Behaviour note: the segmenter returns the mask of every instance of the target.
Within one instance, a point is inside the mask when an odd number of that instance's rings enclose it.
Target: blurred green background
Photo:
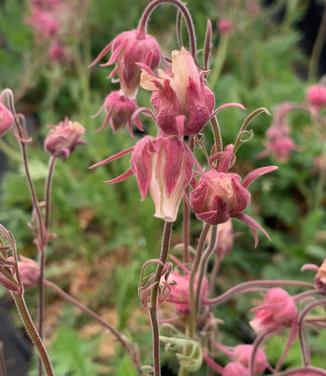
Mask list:
[[[101,107],[104,97],[117,86],[106,79],[109,69],[87,68],[91,61],[116,34],[135,27],[147,1],[113,0],[79,1],[73,18],[74,31],[67,31],[66,41],[71,59],[63,64],[50,62],[46,46],[36,43],[32,30],[25,20],[29,12],[28,1],[5,0],[0,6],[0,88],[11,87],[17,97],[17,110],[27,115],[33,139],[29,152],[33,177],[40,193],[47,173],[48,156],[43,150],[42,141],[48,130],[47,125],[56,124],[66,116],[86,126],[87,145],[79,147],[67,161],[58,163],[54,179],[52,228],[58,238],[48,248],[47,276],[139,342],[143,365],[150,363],[150,329],[145,312],[140,309],[137,294],[138,277],[141,265],[146,259],[158,256],[162,221],[153,218],[153,205],[150,199],[141,202],[134,178],[115,186],[103,185],[103,180],[119,175],[128,167],[128,157],[90,173],[87,166],[136,143],[125,131],[114,134],[110,128],[95,134],[104,117],[91,118]],[[261,237],[259,247],[255,250],[248,228],[234,220],[235,232],[241,232],[233,251],[222,264],[218,293],[239,282],[257,278],[312,279],[311,273],[299,273],[304,262],[320,264],[325,257],[326,234],[324,175],[315,168],[314,159],[323,152],[325,136],[322,130],[302,111],[290,115],[291,133],[298,147],[288,162],[280,164],[279,170],[254,185],[252,202],[249,211],[271,234],[273,243]],[[299,48],[302,36],[296,25],[304,18],[311,3],[307,1],[276,1],[269,5],[256,1],[188,0],[188,6],[194,18],[199,46],[203,45],[207,17],[213,21],[213,42],[212,71],[221,57],[217,22],[222,18],[231,20],[235,26],[228,39],[220,75],[212,84],[217,104],[240,101],[250,111],[262,106],[272,109],[283,101],[303,102],[308,84],[306,75],[309,59]],[[102,329],[49,292],[47,296],[46,329],[50,352],[58,375],[133,375],[128,359]],[[0,220],[16,237],[20,253],[35,258],[36,252],[29,227],[31,206],[16,145],[11,135],[7,135],[1,142],[3,172],[1,177]],[[224,321],[220,333],[227,344],[250,342],[255,336],[246,323],[250,317],[251,299],[238,298],[219,308],[218,317]],[[271,157],[260,159],[256,158],[264,148],[265,133],[272,119],[264,114],[254,121],[255,138],[240,148],[236,170],[244,175],[253,168],[278,163]],[[166,55],[177,46],[175,36],[175,8],[165,5],[151,17],[150,32],[158,38]],[[225,143],[232,143],[246,114],[236,109],[224,110],[219,119]],[[315,365],[326,367],[324,344],[326,333],[312,336],[311,342]],[[295,346],[286,362],[288,366],[300,365],[300,352]],[[281,338],[269,342],[268,349],[271,359],[275,359],[279,351]],[[164,372],[171,375],[177,363],[166,353],[162,361],[169,363]],[[36,292],[28,291],[25,297],[34,314],[36,305]],[[181,241],[181,217],[174,227],[173,244]],[[195,244],[201,225],[193,220],[192,239]],[[148,93],[140,92],[139,103],[149,105]],[[154,125],[147,121],[145,131],[153,134]],[[212,137],[208,128],[205,133],[208,143]],[[318,81],[320,77],[312,77],[312,82]]]

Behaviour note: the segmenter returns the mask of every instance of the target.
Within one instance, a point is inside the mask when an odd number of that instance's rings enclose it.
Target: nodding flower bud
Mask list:
[[[22,283],[25,289],[26,288],[32,288],[37,286],[39,282],[40,276],[40,271],[38,263],[31,259],[26,257],[21,257],[20,261],[18,263],[18,267]]]
[[[58,125],[52,128],[45,139],[44,146],[46,151],[55,157],[61,157],[64,159],[68,158],[71,153],[78,145],[85,144],[80,138],[85,133],[85,129],[80,123],[71,121],[68,119],[66,119]]]
[[[322,290],[326,292],[326,258],[318,269],[317,273],[315,277],[315,284],[317,288]]]
[[[128,97],[135,98],[137,94],[139,86],[140,76],[141,69],[138,64],[146,64],[149,68],[154,69],[158,66],[161,56],[160,46],[154,37],[146,33],[143,33],[138,30],[130,30],[122,33],[116,36],[113,41],[106,46],[92,64],[93,65],[99,61],[107,54],[111,51],[111,56],[107,63],[102,65],[105,66],[116,64],[116,66],[110,75],[110,78],[117,74],[119,78],[122,92]]]
[[[249,185],[257,178],[278,168],[274,166],[263,167],[254,170],[250,173],[241,181],[241,177],[237,174],[228,172],[234,158],[233,151],[233,145],[228,145],[225,152],[220,153],[220,160],[216,170],[212,169],[207,172],[203,173],[197,185],[190,195],[190,206],[198,218],[212,225],[216,225],[226,222],[232,217],[237,218],[249,226],[253,234],[256,246],[258,242],[257,229],[263,232],[269,238],[265,230],[252,218],[243,212],[250,202],[250,193],[248,190]]]
[[[152,71],[143,65],[141,80],[141,86],[147,90],[152,91],[151,101],[155,111],[157,124],[163,133],[167,135],[189,136],[198,134],[209,120],[215,103],[214,95],[205,84],[203,77],[198,68],[190,52],[183,48],[179,51],[173,51],[172,56],[172,73],[167,73],[159,70],[159,77],[155,77]]]
[[[5,134],[11,127],[14,123],[14,117],[12,113],[0,102],[0,137],[4,136]]]
[[[232,359],[236,362],[239,363],[245,367],[249,369],[250,359],[252,352],[253,349],[253,345],[239,345],[234,348],[232,355]],[[267,368],[268,367],[268,363],[267,358],[264,351],[262,349],[258,349],[257,354],[256,352],[254,371],[255,369],[255,374],[260,374],[264,372]]]
[[[219,224],[217,232],[216,245],[215,251],[217,256],[220,260],[224,259],[232,250],[233,246],[233,228],[232,221],[230,218],[229,220],[221,224]]]
[[[142,199],[144,199],[149,191],[155,206],[155,217],[163,219],[168,222],[172,222],[176,220],[178,210],[181,201],[184,195],[185,189],[188,185],[191,179],[193,171],[194,157],[189,148],[177,137],[164,137],[160,136],[156,138],[147,136],[138,142],[131,156],[131,164],[133,172],[137,179]]]
[[[326,106],[326,86],[324,86],[319,84],[315,84],[315,85],[310,86],[307,91],[306,95],[308,102],[311,106],[313,110],[318,111],[322,107]]]
[[[249,369],[245,367],[241,364],[236,362],[231,362],[226,365],[223,370],[222,376],[250,376],[250,374]]]
[[[233,22],[227,19],[220,19],[218,23],[218,29],[219,33],[223,36],[227,36],[228,35],[233,31],[234,27]]]
[[[251,327],[258,333],[275,328],[275,329],[283,327],[291,327],[296,320],[298,315],[296,304],[294,300],[286,291],[281,288],[271,288],[267,293],[262,304],[252,310],[255,314],[254,319],[250,321]]]
[[[172,271],[169,276],[168,280],[170,293],[167,298],[167,302],[173,303],[176,311],[182,314],[189,314],[189,300],[190,302],[189,293],[189,289],[190,273],[183,275],[176,271]],[[206,277],[205,277],[202,284],[200,294],[200,301],[204,300],[208,294],[208,281]],[[195,288],[198,283],[198,277],[196,274],[195,281]]]
[[[114,131],[116,131],[128,125],[131,135],[132,133],[132,123],[131,118],[137,107],[136,101],[125,96],[121,92],[117,91],[113,91],[107,96],[105,100],[102,108],[105,110],[106,116],[101,129],[105,128],[109,123]]]

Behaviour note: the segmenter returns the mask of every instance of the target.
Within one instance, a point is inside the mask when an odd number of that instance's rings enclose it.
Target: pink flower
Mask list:
[[[221,19],[218,23],[218,29],[221,35],[225,36],[230,34],[233,30],[234,29],[234,25],[233,25],[232,21],[231,21],[227,19]]]
[[[315,283],[317,288],[326,291],[326,258],[318,269],[317,273],[315,277]]]
[[[59,31],[60,25],[59,21],[55,15],[55,14],[50,11],[42,9],[37,7],[33,7],[30,15],[27,20],[27,23],[33,28],[36,33],[39,40],[42,41],[51,38],[56,35],[57,35]]]
[[[85,128],[81,124],[77,122],[73,122],[68,119],[66,119],[58,125],[52,128],[46,138],[44,144],[45,150],[55,157],[61,157],[65,159],[68,158],[71,153],[77,146],[85,143],[79,138],[85,133]]]
[[[14,118],[12,113],[0,102],[0,137],[4,136],[14,123]]]
[[[186,314],[189,313],[189,288],[190,272],[183,275],[176,271],[172,271],[169,276],[168,281],[170,289],[170,292],[167,299],[167,302],[173,303],[176,310],[177,311],[182,314]],[[204,300],[208,294],[208,281],[206,277],[205,277],[202,284],[201,288],[200,297],[200,301]],[[196,287],[198,283],[198,279],[196,275],[195,282]]]
[[[220,224],[219,224],[217,232],[216,247],[215,251],[220,260],[224,259],[232,250],[233,246],[233,229],[232,220],[230,219],[225,222]]]
[[[123,181],[132,175],[136,176],[141,198],[144,200],[149,192],[154,202],[155,208],[155,217],[164,219],[165,221],[172,222],[176,220],[178,209],[186,188],[190,181],[193,173],[194,157],[189,148],[177,137],[173,136],[167,137],[159,136],[155,138],[150,136],[145,136],[133,147],[125,150],[90,167],[92,169],[108,163],[127,154],[132,152],[131,157],[131,166],[125,173],[114,179],[107,181],[107,183],[115,183]]]
[[[67,52],[65,48],[60,42],[56,41],[50,45],[49,50],[49,56],[52,63],[63,62],[69,61],[68,60],[68,56]]]
[[[250,193],[248,190],[249,185],[257,178],[263,175],[272,172],[278,168],[275,166],[271,166],[259,168],[249,173],[241,183],[241,178],[238,174],[228,172],[234,158],[233,151],[233,145],[228,145],[225,152],[217,154],[221,158],[216,169],[212,169],[207,172],[203,173],[197,185],[190,195],[190,206],[198,218],[210,224],[215,225],[223,223],[227,221],[232,217],[237,218],[249,226],[253,234],[256,246],[258,242],[257,228],[269,238],[266,232],[253,218],[248,215],[243,213],[250,201]]]
[[[295,144],[291,138],[287,136],[282,136],[280,137],[276,137],[272,139],[268,140],[267,144],[266,145],[267,150],[280,162],[284,162],[288,161],[292,152],[292,151],[296,149],[296,145]]]
[[[164,134],[169,135],[177,135],[181,136],[198,134],[209,120],[211,114],[214,107],[215,101],[214,95],[205,84],[202,76],[190,52],[183,48],[179,51],[173,51],[172,56],[172,73],[167,73],[159,70],[159,78],[155,77],[152,71],[144,66],[142,71],[141,82],[142,87],[153,92],[151,99],[156,115],[156,122]]]
[[[253,345],[239,345],[235,347],[233,351],[232,358],[235,362],[239,363],[245,367],[249,369],[250,359],[253,348]],[[258,374],[263,373],[268,366],[268,362],[265,353],[262,349],[258,349],[255,359],[255,373]]]
[[[276,329],[280,327],[291,327],[297,318],[298,314],[297,308],[294,299],[284,290],[280,288],[270,288],[265,297],[263,303],[259,306],[253,309],[253,311],[255,314],[254,319],[250,323],[250,324],[257,334],[274,328]]]
[[[242,364],[234,362],[231,362],[226,365],[223,370],[222,376],[250,376],[250,374],[249,369],[243,366]]]
[[[137,107],[136,101],[125,96],[121,92],[117,91],[112,91],[106,98],[102,107],[106,113],[106,117],[102,126],[101,129],[105,128],[109,123],[114,131],[116,131],[128,125],[130,133],[132,133],[132,125],[131,118]]]
[[[326,106],[326,86],[318,85],[320,84],[317,84],[310,86],[307,91],[306,95],[308,102],[314,109],[318,111],[321,107]]]
[[[161,54],[160,46],[154,37],[146,33],[142,33],[138,30],[130,30],[122,33],[115,37],[113,41],[106,46],[92,64],[93,65],[99,61],[107,54],[111,51],[111,56],[107,63],[102,66],[116,64],[115,68],[112,72],[109,77],[113,77],[117,73],[119,77],[122,93],[128,97],[133,98],[137,95],[139,84],[141,70],[138,63],[148,65],[151,69],[155,69],[160,62]]]
[[[38,263],[33,260],[29,258],[23,257],[22,256],[19,262],[18,261],[18,266],[22,283],[25,289],[26,288],[32,288],[38,285],[38,284],[40,277],[40,271]]]

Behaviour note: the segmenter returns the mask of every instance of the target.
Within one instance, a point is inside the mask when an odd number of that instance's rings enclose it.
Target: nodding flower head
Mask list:
[[[0,137],[4,136],[14,123],[14,117],[12,113],[0,102]]]
[[[233,22],[227,19],[220,19],[218,23],[218,29],[219,33],[223,36],[227,36],[228,35],[233,31],[234,27]]]
[[[44,144],[45,150],[53,156],[56,157],[61,157],[64,159],[68,158],[71,153],[79,145],[84,144],[84,141],[81,140],[81,136],[85,133],[85,129],[80,123],[71,121],[68,119],[66,119],[58,125],[52,128],[45,139]]]
[[[293,298],[284,290],[280,288],[271,288],[267,293],[264,298],[263,303],[257,307],[252,310],[255,314],[253,319],[250,323],[251,327],[258,333],[275,328],[275,329],[283,327],[291,327],[296,320],[298,315],[296,304]]]
[[[109,184],[121,182],[132,175],[136,176],[141,198],[145,199],[149,191],[155,206],[155,217],[163,219],[168,222],[172,222],[176,220],[178,210],[186,188],[191,181],[195,159],[190,149],[177,137],[173,136],[159,136],[155,138],[150,136],[144,136],[134,147],[127,149],[96,164],[90,167],[92,169],[108,163],[131,152],[131,167],[124,173],[118,177],[107,181]]]
[[[326,291],[326,259],[325,259],[320,267],[319,267],[315,277],[315,284],[318,289],[323,289],[321,290]]]
[[[307,91],[306,95],[308,102],[314,110],[320,111],[319,110],[320,108],[326,106],[326,86],[320,85],[321,84],[316,84],[311,86],[310,86]]]
[[[250,201],[250,193],[248,189],[249,185],[257,178],[261,176],[277,169],[277,166],[271,166],[259,168],[250,172],[241,182],[241,178],[238,174],[228,172],[234,158],[233,149],[233,145],[228,145],[225,152],[216,154],[220,159],[216,169],[212,169],[207,172],[203,173],[197,185],[190,195],[190,206],[198,218],[212,225],[224,223],[232,217],[237,218],[249,226],[253,234],[256,246],[258,242],[257,229],[263,232],[269,238],[265,230],[251,217],[243,213]]]
[[[38,7],[34,6],[32,8],[30,16],[27,19],[27,23],[32,27],[36,34],[38,40],[43,41],[47,39],[50,39],[58,34],[60,28],[60,24],[58,19],[54,13],[48,10],[42,9]]]
[[[166,301],[174,304],[173,305],[178,313],[185,314],[189,313],[189,290],[190,272],[183,275],[176,271],[172,271],[169,276],[168,280],[169,286],[170,291]],[[208,281],[205,276],[201,288],[200,297],[200,301],[204,300],[208,294]],[[195,278],[195,286],[197,286],[198,280],[197,275]]]
[[[250,359],[252,353],[253,347],[253,345],[239,345],[234,348],[232,355],[232,359],[235,362],[239,363],[245,367],[249,369]],[[264,372],[267,368],[268,367],[268,363],[267,358],[264,351],[262,349],[258,349],[257,354],[256,352],[254,371],[255,369],[255,374],[260,374]]]
[[[211,114],[214,107],[215,101],[214,95],[205,84],[203,77],[198,68],[190,52],[183,48],[178,51],[173,51],[172,56],[172,73],[167,73],[159,70],[159,77],[155,77],[152,71],[143,65],[141,80],[141,86],[145,89],[152,91],[152,95],[151,99],[156,115],[156,122],[163,133],[167,135],[177,135],[181,136],[198,134],[209,120]]]
[[[116,131],[127,126],[128,126],[130,133],[132,133],[132,123],[131,118],[137,107],[136,101],[125,96],[121,92],[117,91],[112,91],[106,98],[102,107],[105,111],[106,115],[104,122],[101,129],[105,128],[109,123],[114,131]]]
[[[40,271],[38,263],[31,259],[26,257],[21,257],[19,262],[18,263],[18,267],[21,279],[22,285],[23,283],[24,288],[32,288],[38,285],[40,277]]]
[[[116,64],[116,66],[110,75],[110,78],[117,74],[118,74],[123,94],[134,99],[138,91],[141,70],[138,64],[146,64],[149,68],[154,69],[158,66],[161,56],[160,46],[154,37],[146,33],[142,33],[138,30],[130,30],[122,33],[115,37],[113,41],[106,46],[92,64],[93,65],[99,61],[107,54],[111,51],[111,56],[107,63],[102,65],[105,66]]]
[[[249,369],[245,367],[241,364],[236,362],[230,362],[224,367],[223,371],[222,376],[250,376],[250,374]]]

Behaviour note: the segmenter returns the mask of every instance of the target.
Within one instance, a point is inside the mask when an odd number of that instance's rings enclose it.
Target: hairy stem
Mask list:
[[[23,295],[19,295],[12,293],[12,296],[14,300],[26,330],[34,344],[37,350],[47,376],[55,376],[54,371],[45,347],[40,337],[39,336],[31,318],[24,300]]]
[[[157,313],[157,305],[160,281],[165,264],[167,259],[170,246],[170,242],[173,222],[165,222],[163,232],[161,247],[161,251],[159,259],[161,261],[158,265],[156,269],[151,294],[149,312],[152,330],[153,350],[153,354],[154,376],[161,376],[160,361],[160,350],[159,331],[159,327]]]

